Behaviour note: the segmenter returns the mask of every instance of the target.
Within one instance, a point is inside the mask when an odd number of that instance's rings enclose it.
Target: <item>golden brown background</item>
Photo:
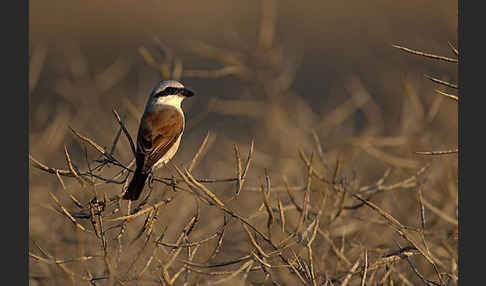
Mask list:
[[[396,44],[454,58],[448,42],[457,46],[457,1],[451,1],[196,1],[48,1],[30,1],[30,52],[29,91],[30,156],[51,167],[65,169],[64,144],[80,169],[86,169],[84,146],[70,131],[69,126],[108,149],[119,128],[111,109],[116,109],[125,122],[129,132],[134,136],[149,92],[160,78],[178,78],[198,94],[183,103],[187,122],[181,148],[172,162],[177,165],[188,165],[209,130],[208,148],[193,172],[198,178],[227,178],[235,176],[234,143],[238,145],[245,161],[251,139],[256,149],[240,199],[227,203],[246,218],[257,211],[263,200],[258,188],[265,180],[265,168],[275,189],[271,194],[272,205],[277,208],[277,199],[290,204],[285,191],[279,190],[285,177],[291,186],[301,186],[307,183],[307,168],[299,156],[300,149],[309,157],[314,152],[314,168],[323,174],[332,175],[338,158],[342,164],[341,179],[349,183],[351,194],[359,187],[374,184],[390,168],[389,184],[407,179],[425,166],[430,166],[421,177],[423,198],[436,210],[426,207],[426,236],[431,251],[445,280],[457,285],[457,155],[419,156],[415,151],[456,149],[458,139],[457,103],[437,94],[434,89],[455,92],[425,79],[424,74],[457,83],[457,65],[408,54],[391,47]],[[76,210],[55,175],[30,167],[30,253],[46,257],[36,244],[58,260],[100,254],[100,247],[93,235],[82,232],[65,217],[54,211],[58,206],[47,192],[52,192],[68,210]],[[334,222],[320,226],[353,264],[368,248],[369,264],[398,249],[395,239],[403,246],[409,245],[380,220],[380,215],[365,206],[356,210],[344,210]],[[117,266],[118,282],[104,279],[94,282],[98,285],[159,285],[156,262],[136,281],[133,274],[141,271],[152,251],[153,245],[142,251],[143,257],[131,269],[127,268],[143,243],[127,245],[143,224],[143,217],[129,223],[123,256]],[[404,224],[419,227],[417,186],[380,193],[370,200]],[[173,242],[194,213],[196,206],[190,195],[183,194],[161,210],[154,231],[159,236],[167,228],[164,240]],[[29,273],[31,285],[89,285],[86,281],[63,270],[59,265],[30,257]],[[348,271],[352,266],[341,260],[323,236],[316,236],[314,253],[317,273],[330,279]],[[223,261],[247,254],[251,246],[244,231],[236,225],[226,236],[221,253],[213,261]],[[201,204],[201,222],[191,235],[194,241],[207,237],[222,224],[222,213]],[[87,261],[64,263],[65,267],[80,275],[99,277],[106,275],[103,259],[94,258]],[[422,283],[404,259],[394,265],[390,278],[399,285]],[[64,178],[65,187],[85,204],[92,194],[72,179]],[[412,259],[426,279],[437,281],[436,271],[424,258],[417,256]],[[114,154],[127,165],[132,158],[128,142],[123,134]],[[207,184],[224,202],[234,194],[234,184]],[[247,286],[271,282],[253,270],[245,281],[239,276],[233,278]],[[281,285],[297,285],[302,282],[292,274],[277,273],[271,277]],[[112,196],[122,192],[119,185],[103,184],[96,191]],[[155,203],[172,192],[159,183],[151,194]],[[188,281],[189,285],[222,279],[192,273]],[[324,214],[332,216],[339,207],[339,196],[330,198]],[[370,283],[392,283],[382,279],[387,271],[383,265]],[[287,212],[289,227],[294,229],[299,213],[294,210]],[[253,223],[265,230],[266,214],[263,210]],[[158,175],[168,177],[177,174],[171,166],[158,171]],[[322,145],[321,159],[312,132],[317,135]],[[360,285],[360,275],[354,275],[348,285]],[[346,197],[344,205],[357,204],[356,198]],[[314,183],[311,197],[325,185]],[[199,252],[206,258],[214,242]],[[303,190],[293,194],[302,205]],[[91,161],[98,154],[88,146]],[[306,253],[296,248],[296,254],[306,258]],[[93,228],[88,221],[79,220],[87,228]],[[182,286],[184,278],[174,283]],[[110,238],[115,250],[117,242]],[[234,265],[226,271],[239,268]]]

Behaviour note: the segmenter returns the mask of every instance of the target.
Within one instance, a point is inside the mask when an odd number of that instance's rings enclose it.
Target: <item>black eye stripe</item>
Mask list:
[[[158,97],[170,95],[173,95],[181,93],[183,94],[185,91],[185,89],[184,88],[168,87],[166,88],[160,92],[156,93],[156,95],[154,96]]]
[[[181,95],[185,97],[190,97],[194,95],[194,92],[191,90],[184,88],[172,87],[168,87],[163,90],[159,92],[158,92],[153,96],[158,97],[159,97],[171,95]]]

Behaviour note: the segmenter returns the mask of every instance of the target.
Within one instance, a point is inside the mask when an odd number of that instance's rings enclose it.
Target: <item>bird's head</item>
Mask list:
[[[193,91],[189,89],[184,87],[180,82],[173,80],[166,80],[158,83],[154,88],[151,93],[149,102],[150,101],[157,104],[164,104],[178,106],[180,107],[181,102],[187,97],[190,97],[194,95]]]

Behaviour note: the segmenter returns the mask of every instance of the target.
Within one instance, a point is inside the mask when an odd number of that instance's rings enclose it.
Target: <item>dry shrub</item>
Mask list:
[[[204,59],[212,69],[191,69],[171,45],[157,38],[132,53],[123,53],[104,70],[94,71],[79,42],[71,41],[61,48],[64,58],[48,65],[55,79],[49,81],[52,101],[46,101],[31,114],[30,147],[30,280],[33,285],[70,284],[115,285],[192,285],[196,284],[333,285],[457,285],[457,150],[447,144],[455,139],[456,125],[449,115],[456,110],[445,102],[458,97],[442,89],[431,99],[422,95],[429,90],[423,82],[427,80],[412,73],[403,77],[393,100],[399,106],[387,104],[387,99],[374,95],[359,74],[348,75],[342,83],[343,91],[324,107],[308,101],[293,88],[302,58],[277,40],[276,1],[262,1],[261,18],[256,41],[220,47],[201,41],[188,41],[186,48],[194,56]],[[182,146],[174,161],[154,175],[139,201],[119,201],[134,165],[129,136],[135,132],[148,89],[158,78],[191,80],[227,90],[226,96],[204,96],[199,105],[189,100],[185,109],[189,116]],[[48,59],[48,44],[38,43],[32,47],[29,90],[44,90],[41,72]],[[441,61],[457,63],[458,53],[451,44],[455,59],[394,46],[407,52]],[[456,88],[449,79],[428,78],[446,88]],[[131,86],[123,79],[133,73],[139,84]],[[125,94],[140,94],[132,101]]]

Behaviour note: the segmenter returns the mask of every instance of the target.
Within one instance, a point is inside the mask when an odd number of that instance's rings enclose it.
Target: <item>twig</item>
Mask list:
[[[358,258],[355,263],[351,268],[345,278],[341,284],[341,286],[346,286],[348,283],[350,279],[359,265],[360,261],[360,258]]]
[[[130,135],[122,121],[114,107],[112,110],[119,124],[127,138],[129,142],[133,156],[136,157],[136,151],[134,143]]]
[[[396,48],[412,54],[413,54],[430,58],[435,59],[442,60],[447,62],[458,63],[458,60],[456,59],[451,58],[443,56],[436,55],[419,51],[396,45],[391,45]]]
[[[235,156],[236,162],[236,175],[237,179],[236,188],[236,195],[240,195],[239,194],[242,188],[241,180],[242,174],[242,168],[239,150],[238,151],[238,146],[235,144],[233,145],[234,149]]]
[[[252,139],[250,146],[246,163],[245,167],[243,170],[239,179],[239,189],[238,193],[242,191],[241,190],[245,181],[245,178],[249,169],[253,153],[254,147],[254,140]]]
[[[275,219],[274,216],[273,211],[270,204],[269,197],[263,186],[263,184],[261,187],[263,198],[264,203],[266,210],[268,214],[267,226],[269,234],[270,234],[270,228],[272,224],[273,224]]]
[[[39,256],[30,252],[29,251],[29,256],[39,261],[49,264],[61,264],[73,262],[85,261],[90,260],[96,257],[98,256],[84,256],[72,258],[58,259],[50,259],[52,258],[47,259]]]
[[[246,269],[250,269],[255,261],[251,260],[245,263],[239,268],[230,275],[229,276],[219,280],[212,282],[212,284],[219,284],[227,282],[238,275],[240,273],[244,270]]]
[[[459,152],[458,148],[450,150],[434,151],[416,151],[415,153],[419,155],[441,155],[454,154]]]
[[[280,198],[278,201],[278,208],[280,216],[281,228],[282,233],[285,233],[285,216],[283,207]]]
[[[456,56],[459,56],[459,52],[453,45],[449,40],[448,43],[453,52]]]
[[[224,203],[217,198],[218,197],[208,189],[202,184],[196,181],[192,175],[190,174],[188,170],[184,168],[185,174],[176,166],[174,166],[174,167],[178,173],[188,185],[196,188],[202,191],[209,197],[210,197],[212,201],[221,207],[224,207]]]
[[[365,286],[367,273],[368,269],[368,253],[366,249],[365,248],[365,252],[364,257],[365,255],[364,262],[364,270],[361,281],[361,286]]]
[[[446,93],[440,90],[436,89],[435,90],[437,93],[447,97],[448,98],[452,99],[456,101],[458,101],[459,97],[458,99],[458,96]]]
[[[66,161],[70,171],[74,176],[83,188],[84,184],[84,183],[82,180],[79,176],[78,174],[73,167],[73,165],[66,146],[65,144],[64,146]]]
[[[188,168],[189,172],[192,172],[193,169],[196,165],[204,149],[206,148],[207,144],[210,134],[210,132],[208,131],[204,139],[197,152],[192,159]]]
[[[76,220],[65,207],[61,205],[60,201],[50,192],[47,193],[49,193],[51,197],[61,209],[63,214],[70,219],[75,226],[85,232],[91,233],[89,232],[92,232],[88,230],[83,226],[76,221]]]
[[[396,232],[403,238],[413,245],[420,253],[430,264],[435,266],[436,263],[434,261],[422,248],[418,246],[416,242],[411,239],[404,231],[407,228],[403,225],[397,220],[392,216],[374,204],[366,200],[355,194],[352,196],[362,201],[371,208],[377,212],[385,218],[389,224],[394,230]]]
[[[242,226],[246,232],[249,238],[252,245],[257,249],[258,253],[264,257],[269,257],[257,243],[255,239],[248,229],[248,228],[245,224],[241,223]]]
[[[333,242],[329,236],[329,234],[319,229],[316,231],[323,236],[328,242],[330,244],[331,248],[338,258],[342,260],[347,266],[351,266],[352,265],[351,263],[337,247],[334,242]]]
[[[153,209],[169,203],[173,200],[173,197],[170,197],[170,198],[163,200],[150,207],[148,207],[133,214],[119,217],[111,219],[107,219],[107,221],[116,222],[114,221],[119,221],[130,220],[137,217],[142,215],[153,210]]]
[[[218,254],[222,246],[222,244],[227,227],[227,217],[228,216],[224,215],[224,220],[223,224],[222,229],[219,236],[218,241],[215,248],[214,249],[211,254],[206,261],[207,262],[213,258],[214,256]]]
[[[445,221],[450,223],[456,226],[458,226],[458,220],[451,217],[439,209],[440,208],[435,207],[430,203],[422,197],[421,202],[422,200],[423,205],[429,209],[430,211],[434,213]]]
[[[295,233],[299,233],[307,216],[309,208],[310,194],[311,179],[313,174],[312,162],[313,158],[313,154],[312,152],[309,162],[308,166],[307,164],[308,172],[306,188],[304,195],[303,208],[298,224],[296,228]]]
[[[457,89],[460,87],[456,84],[450,83],[427,75],[424,75],[426,78],[436,83],[441,84],[447,86],[451,88]]]
[[[207,238],[194,242],[189,243],[185,244],[172,244],[160,241],[156,241],[156,243],[167,247],[178,248],[180,247],[185,248],[198,246],[207,242],[219,236],[221,234],[215,233]]]
[[[104,149],[91,139],[87,137],[80,134],[72,128],[70,127],[69,127],[74,134],[79,137],[82,141],[86,142],[96,149],[99,152],[103,155],[105,155],[107,158],[112,159],[112,156],[105,151]]]
[[[210,268],[221,267],[234,264],[250,259],[252,257],[251,253],[250,255],[245,255],[245,256],[234,259],[227,261],[217,263],[208,265],[204,264],[200,264],[188,261],[180,261],[190,266],[198,267],[203,268]]]

